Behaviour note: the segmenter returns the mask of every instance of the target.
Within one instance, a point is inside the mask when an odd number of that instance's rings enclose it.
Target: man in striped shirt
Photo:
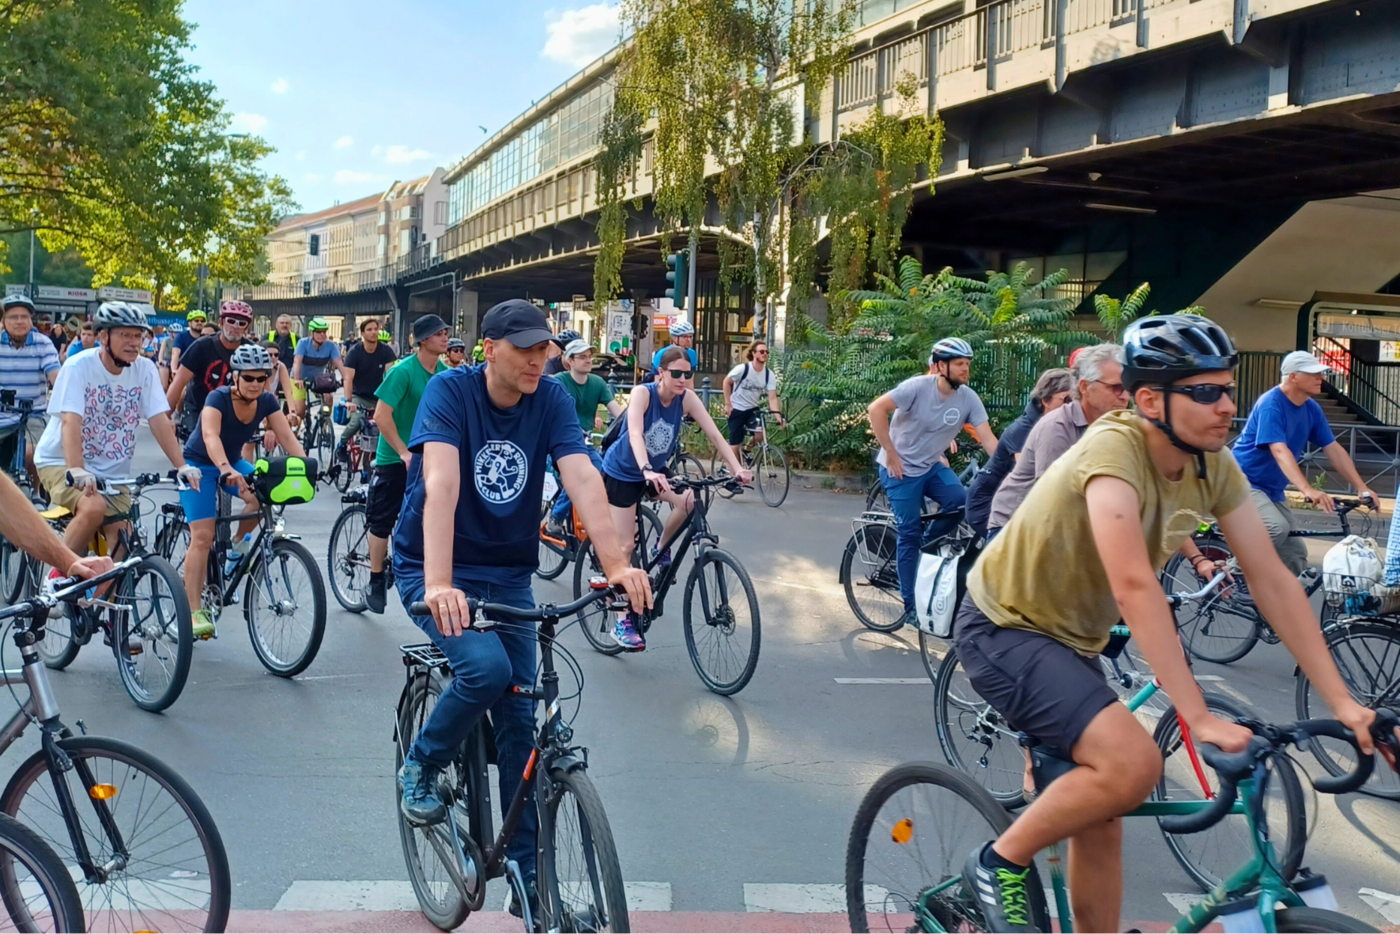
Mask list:
[[[16,401],[27,400],[33,403],[34,414],[27,423],[26,468],[36,489],[38,484],[34,463],[34,449],[45,425],[43,414],[49,391],[57,376],[60,362],[52,342],[33,327],[33,303],[26,295],[8,295],[2,301],[3,315],[0,319],[4,329],[0,333],[0,390],[13,390]],[[21,426],[19,416],[10,412],[0,412],[0,468],[8,471],[14,458]]]

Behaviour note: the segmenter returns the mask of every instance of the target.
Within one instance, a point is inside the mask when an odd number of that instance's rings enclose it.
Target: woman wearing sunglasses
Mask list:
[[[214,635],[213,619],[201,604],[208,555],[214,538],[218,485],[245,500],[244,514],[250,517],[238,526],[232,549],[241,556],[245,536],[257,527],[259,505],[245,479],[254,467],[240,456],[264,419],[284,451],[296,457],[306,456],[268,383],[277,371],[268,350],[255,344],[244,344],[234,352],[229,363],[234,376],[233,383],[210,392],[201,413],[201,430],[193,434],[183,450],[188,464],[201,470],[203,478],[198,490],[181,490],[181,501],[191,534],[184,567],[186,592],[192,609],[194,637],[203,639]]]
[[[603,461],[603,477],[614,522],[623,543],[635,539],[637,505],[643,497],[653,495],[673,506],[662,533],[662,565],[666,561],[671,541],[693,506],[693,492],[678,493],[670,488],[666,467],[678,441],[682,419],[689,415],[703,430],[726,460],[732,474],[745,483],[752,481],[752,472],[741,466],[700,399],[693,389],[694,369],[685,349],[673,345],[662,350],[656,382],[640,384],[633,392],[625,413],[628,434],[609,447]],[[643,651],[646,644],[631,610],[616,621],[612,639],[629,651]]]

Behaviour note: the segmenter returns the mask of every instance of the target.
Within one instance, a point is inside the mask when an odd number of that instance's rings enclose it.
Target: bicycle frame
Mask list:
[[[223,568],[232,528],[250,517],[245,513],[215,517],[216,528],[215,539],[209,553],[208,574],[205,581],[216,581],[221,595],[221,607],[228,604],[230,596],[236,593],[244,578],[251,573],[254,562],[268,549],[275,538],[281,537],[294,539],[300,536],[276,532],[272,506],[260,502],[259,522],[252,545],[229,576],[225,574]],[[230,526],[230,535],[222,537],[219,533],[219,526]],[[267,597],[272,598],[270,591]]]
[[[673,542],[679,540],[679,545],[675,548],[672,560],[661,576],[653,585],[653,607],[649,612],[652,620],[664,615],[664,601],[670,587],[676,580],[678,569],[683,562],[692,543],[696,544],[697,560],[701,559],[708,548],[718,545],[718,538],[709,530],[703,496],[696,493],[693,508],[673,537],[670,542],[658,542],[658,552],[656,556],[640,555],[641,568],[649,575],[656,566],[662,551]],[[636,518],[639,549],[645,551],[639,544],[645,541],[645,527],[639,508]],[[725,583],[722,574],[718,579],[719,588],[724,591]],[[728,593],[720,593],[721,602],[728,602]]]

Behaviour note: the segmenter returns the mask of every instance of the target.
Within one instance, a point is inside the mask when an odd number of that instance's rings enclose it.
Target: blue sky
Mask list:
[[[186,0],[185,17],[196,26],[187,58],[216,86],[235,118],[234,130],[256,132],[279,150],[266,161],[268,169],[288,179],[304,212],[382,191],[392,180],[414,178],[455,162],[617,40],[616,0],[275,0]]]

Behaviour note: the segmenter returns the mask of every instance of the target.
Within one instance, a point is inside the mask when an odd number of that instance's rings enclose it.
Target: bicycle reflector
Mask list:
[[[891,830],[891,837],[894,842],[902,845],[908,843],[912,838],[913,825],[911,819],[905,818],[896,823]]]
[[[117,790],[116,786],[109,784],[96,784],[90,787],[89,792],[90,797],[97,800],[109,800],[115,798],[117,794]]]

